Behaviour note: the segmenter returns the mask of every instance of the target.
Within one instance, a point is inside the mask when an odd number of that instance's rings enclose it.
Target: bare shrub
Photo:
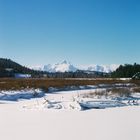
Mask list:
[[[111,87],[113,88],[109,88],[104,90],[95,90],[95,92],[92,92],[87,94],[87,93],[82,95],[83,98],[95,98],[93,97],[101,98],[103,96],[107,98],[110,97],[126,97],[130,96],[131,92],[132,94],[132,89],[130,88],[119,88]]]
[[[115,88],[107,89],[107,92],[113,95],[120,96],[120,97],[124,96],[128,97],[126,96],[129,96],[132,92],[131,88],[117,88],[113,87]]]
[[[140,93],[140,87],[136,87],[131,90],[135,93],[137,93],[135,92]]]

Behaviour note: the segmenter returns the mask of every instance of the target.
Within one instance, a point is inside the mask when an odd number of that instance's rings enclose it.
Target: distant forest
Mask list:
[[[118,69],[115,70],[117,71],[112,72],[111,77],[116,78],[116,77],[119,78],[129,78],[134,76],[135,74],[140,72],[140,65],[135,63],[132,65],[130,64],[120,65]]]
[[[21,65],[9,59],[1,58],[0,59],[0,77],[14,77],[16,73],[25,74],[29,74],[34,78],[46,77],[51,78],[100,78],[104,77],[111,78],[128,78],[133,77],[136,73],[140,72],[140,65],[135,63],[132,65],[130,64],[120,65],[120,67],[115,71],[111,73],[106,73],[94,71],[88,71],[78,70],[75,72],[65,72],[63,73],[59,72],[55,73],[51,73],[47,72],[34,70]]]

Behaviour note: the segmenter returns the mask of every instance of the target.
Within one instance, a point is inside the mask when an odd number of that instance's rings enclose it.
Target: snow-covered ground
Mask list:
[[[17,104],[1,104],[0,107],[0,136],[1,140],[58,140],[113,140],[140,140],[140,107],[132,107],[114,108],[103,110],[90,110],[82,112],[77,111],[73,111],[47,110],[23,110],[21,105],[17,106]]]
[[[81,111],[81,107],[79,103],[86,103],[92,101],[98,105],[107,101],[110,104],[115,101],[110,98],[101,97],[103,98],[83,98],[83,94],[89,94],[95,91],[100,90],[105,90],[104,88],[98,89],[95,87],[84,89],[80,88],[83,90],[63,91],[58,91],[51,88],[51,92],[45,95],[41,90],[32,90],[34,89],[23,91],[3,91],[0,94],[0,139],[5,140],[53,140],[140,140],[140,106],[137,104],[136,106],[132,101],[129,105],[128,102],[122,102],[126,105],[119,107],[117,106],[104,109],[93,109]],[[140,95],[139,93],[135,93],[133,96],[135,99],[139,99]],[[31,96],[27,96],[28,93]],[[37,96],[38,98],[34,98]],[[17,95],[20,94],[20,96]]]

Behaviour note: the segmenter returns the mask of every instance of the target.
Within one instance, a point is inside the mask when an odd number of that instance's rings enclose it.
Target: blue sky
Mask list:
[[[93,64],[120,64],[129,63],[140,62],[140,1],[138,0],[0,0],[0,57],[10,58],[24,65],[41,65],[51,63],[56,63],[65,60],[67,60],[74,64],[84,65]]]

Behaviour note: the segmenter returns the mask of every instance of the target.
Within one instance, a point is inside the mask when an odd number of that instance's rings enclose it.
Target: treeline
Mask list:
[[[134,65],[130,64],[120,65],[118,69],[115,70],[117,71],[112,72],[111,76],[114,78],[132,78],[136,73],[140,72],[140,65],[136,63],[132,64]]]
[[[25,74],[29,74],[34,78],[48,77],[49,78],[100,78],[104,77],[109,78],[109,77],[116,78],[132,78],[136,73],[140,72],[140,65],[135,63],[132,65],[130,64],[120,65],[118,69],[115,71],[111,73],[106,73],[93,71],[89,71],[79,70],[75,72],[65,72],[63,73],[59,72],[53,73],[49,73],[47,72],[34,70],[21,65],[9,59],[1,58],[0,59],[0,77],[14,77],[16,73]]]
[[[78,70],[75,72],[66,72],[62,73],[62,72],[51,73],[47,73],[47,77],[50,78],[100,78],[105,77],[103,78],[108,77],[109,77],[110,74],[101,72],[91,71],[86,71]]]
[[[45,73],[41,71],[39,71],[33,70],[19,64],[9,59],[1,58],[0,59],[0,77],[14,77],[15,73],[30,74],[32,75],[32,77],[38,76],[38,77],[42,75],[43,74]]]

